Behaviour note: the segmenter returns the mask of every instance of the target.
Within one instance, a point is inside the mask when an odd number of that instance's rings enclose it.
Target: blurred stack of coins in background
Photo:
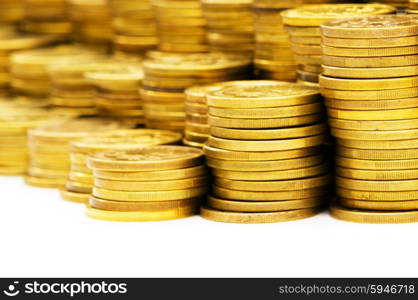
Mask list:
[[[126,128],[127,126],[119,122],[105,119],[88,118],[59,122],[38,127],[29,130],[29,156],[30,160],[29,164],[28,173],[25,179],[26,183],[33,186],[51,188],[63,188],[67,181],[68,173],[70,170],[69,146],[71,141],[96,134],[102,134],[106,131]],[[80,170],[87,170],[85,165],[80,165]]]
[[[367,0],[363,2],[378,3],[389,5],[390,5],[397,8],[400,12],[403,12],[406,7],[407,9],[408,5],[408,0],[380,0],[376,1],[372,0]]]
[[[20,24],[22,31],[32,33],[56,34],[64,36],[69,38],[74,26],[68,19],[68,5],[67,0],[23,0],[25,17],[24,21]]]
[[[407,13],[412,14],[418,14],[418,1],[416,0],[409,0],[409,4],[408,6]]]
[[[323,49],[323,74],[320,78],[321,92],[326,99],[331,134],[337,139],[336,160],[336,180],[338,203],[332,209],[332,214],[337,218],[349,221],[375,223],[409,222],[418,215],[418,57],[418,19],[408,15],[387,15],[334,21],[325,23],[321,26]]]
[[[185,52],[189,53],[206,52],[209,50],[206,39],[206,22],[203,16],[200,0],[152,0],[152,3],[156,17],[159,39],[159,50],[171,52]]]
[[[251,73],[251,60],[240,55],[225,54],[217,52],[194,54],[170,54],[159,52],[152,52],[149,59],[144,61],[144,69],[145,75],[142,88],[142,96],[144,100],[146,123],[147,127],[151,128],[172,130],[177,131],[184,131],[186,118],[185,107],[185,99],[184,90],[189,87],[195,85],[240,79],[246,79]],[[207,124],[207,117],[200,114],[187,114],[187,120],[204,125]]]
[[[98,47],[100,49],[107,50],[111,44],[113,31],[111,21],[111,12],[107,3],[107,0],[69,0],[69,17],[74,25],[74,33],[73,35],[76,41]]]
[[[96,87],[96,106],[99,111],[99,115],[106,117],[110,117],[121,120],[126,123],[128,123],[135,127],[144,125],[145,121],[144,116],[143,102],[139,91],[143,77],[142,67],[138,60],[133,59],[109,63],[103,70],[95,72],[89,72],[85,73],[86,80]]]
[[[113,18],[112,19],[114,34],[114,50],[116,55],[126,55],[145,56],[146,51],[154,49],[158,44],[157,31],[154,12],[152,11],[151,0],[147,0],[139,2],[136,0],[109,0],[109,5],[111,9]]]
[[[124,130],[118,130],[95,137],[89,137],[72,142],[70,146],[70,155],[71,169],[68,175],[68,180],[66,185],[66,189],[61,191],[62,198],[69,201],[87,203],[90,196],[93,183],[93,175],[90,169],[80,168],[80,164],[86,166],[87,156],[98,152],[102,152],[112,150],[122,150],[135,149],[146,146],[173,144],[179,143],[181,139],[181,134],[168,131],[144,129],[126,129]]]
[[[23,0],[2,0],[0,3],[0,22],[3,23],[14,23],[22,21],[24,18],[24,13]]]
[[[254,32],[253,19],[251,7],[253,0],[202,0],[202,5],[203,13],[205,17],[207,25],[207,38],[210,50],[252,56],[254,49]]]
[[[207,98],[209,109],[210,136],[204,149],[207,159],[207,165],[212,168],[214,179],[213,196],[208,197],[208,207],[202,208],[201,213],[204,218],[218,221],[251,223],[295,220],[311,216],[320,211],[319,207],[327,202],[328,190],[330,178],[322,147],[327,135],[322,99],[317,89],[299,84],[276,81],[253,81],[227,87],[208,93]]]
[[[318,76],[321,70],[321,35],[319,27],[323,22],[345,18],[361,16],[387,14],[392,13],[396,10],[394,7],[382,4],[323,4],[321,5],[308,5],[284,11],[281,14],[284,23],[291,38],[292,51],[297,65],[297,78],[298,82],[310,85],[317,85],[318,81]]]
[[[87,210],[87,216],[97,219],[115,221],[152,221],[174,219],[190,216],[198,213],[201,202],[207,192],[209,180],[203,161],[203,153],[200,149],[178,146],[151,146],[134,150],[112,151],[94,154],[88,157],[87,164],[94,172],[94,186]]]

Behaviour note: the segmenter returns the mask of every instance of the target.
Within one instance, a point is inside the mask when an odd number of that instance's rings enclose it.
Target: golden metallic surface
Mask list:
[[[356,190],[371,191],[412,191],[416,190],[418,180],[394,180],[390,181],[372,180],[359,180],[346,178],[338,176],[336,178],[336,184],[338,187],[342,187],[346,189]]]
[[[379,89],[377,90],[388,89],[409,88],[418,86],[418,76],[404,77],[384,79],[346,79],[329,77],[321,75],[319,78],[319,82],[322,88],[334,89],[339,90],[346,90],[350,91],[355,90],[372,90]]]
[[[418,139],[413,140],[413,139],[409,140],[391,141],[372,141],[352,140],[338,139],[336,144],[342,145],[348,147],[360,149],[379,149],[383,150],[404,149],[409,149],[418,148]]]
[[[379,48],[387,48],[391,47],[395,48],[398,47],[413,46],[418,45],[418,35],[412,36],[397,37],[387,38],[349,38],[351,37],[343,38],[336,38],[332,37],[322,36],[322,44],[327,46],[334,47],[344,48],[348,49],[365,48],[370,48],[374,49]],[[390,15],[384,17],[394,17]],[[323,24],[324,28],[327,24]]]
[[[336,158],[336,164],[343,167],[356,169],[375,170],[403,170],[418,169],[418,159],[404,159],[398,160],[400,159],[388,160],[378,160],[356,159],[338,156]]]
[[[343,100],[327,98],[325,100],[325,105],[328,107],[337,109],[348,110],[379,110],[411,108],[416,107],[417,105],[418,98],[414,98],[396,99],[375,101],[371,100],[352,100],[354,101],[347,100]]]
[[[62,188],[65,186],[66,180],[65,178],[50,178],[36,177],[28,175],[24,177],[24,180],[26,184],[31,186],[45,188]]]
[[[418,149],[413,149],[391,150],[369,149],[359,149],[347,147],[340,145],[336,149],[336,154],[340,156],[351,158],[355,158],[375,160],[393,160],[400,159],[398,160],[407,159],[418,159]]]
[[[397,140],[406,140],[416,138],[418,138],[418,129],[405,130],[383,131],[359,131],[331,128],[331,134],[335,137],[344,139],[361,140],[388,140],[392,141]]]
[[[415,87],[411,88],[392,89],[386,90],[366,90],[352,91],[332,89],[321,88],[321,94],[325,97],[336,99],[347,100],[378,100],[410,98],[414,97],[418,97],[418,89]]]
[[[394,110],[374,111],[364,111],[344,110],[340,110],[336,109],[328,108],[327,112],[330,117],[334,118],[350,120],[363,120],[370,121],[375,120],[377,121],[392,120],[415,119],[418,115],[418,107],[413,108],[401,109]]]
[[[407,201],[416,200],[418,196],[418,191],[401,191],[391,192],[386,191],[382,192],[376,191],[364,191],[352,190],[341,188],[337,188],[336,191],[337,195],[343,198],[362,200],[369,201]]]
[[[325,55],[337,56],[346,57],[385,57],[392,56],[411,55],[416,54],[418,50],[418,45],[400,47],[380,48],[341,48],[322,45],[321,49],[322,51],[321,53]]]
[[[91,194],[85,193],[81,193],[73,192],[65,190],[60,190],[60,194],[62,199],[67,201],[79,203],[87,203],[89,199],[90,195]]]
[[[347,168],[337,167],[336,170],[336,174],[346,178],[365,180],[387,181],[404,180],[418,179],[418,169],[404,170],[383,170],[385,171],[377,170],[359,170]]]
[[[402,201],[366,201],[362,200],[350,199],[341,198],[337,201],[342,205],[354,209],[364,210],[387,211],[405,211],[418,210],[418,200]]]
[[[385,120],[384,122],[377,120],[372,121],[358,120],[351,120],[343,119],[329,118],[328,121],[330,127],[350,130],[361,131],[383,131],[381,132],[396,130],[405,130],[414,129],[418,128],[418,119],[409,119],[401,120],[403,119],[395,120]],[[410,140],[413,138],[409,138]]]
[[[418,54],[413,54],[411,55],[388,56],[380,57],[346,57],[340,56],[322,55],[322,64],[327,65],[338,67],[359,68],[365,68],[372,67],[370,68],[391,67],[397,67],[413,65],[418,65]]]

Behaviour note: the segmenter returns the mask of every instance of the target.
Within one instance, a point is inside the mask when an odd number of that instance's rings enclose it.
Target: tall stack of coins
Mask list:
[[[330,178],[322,147],[326,137],[327,129],[324,120],[322,101],[318,89],[298,84],[282,82],[254,81],[250,83],[229,87],[208,93],[207,98],[209,109],[210,136],[204,149],[207,159],[207,165],[212,168],[214,177],[213,195],[208,198],[208,207],[202,208],[201,213],[204,218],[218,221],[250,223],[287,221],[308,217],[319,212],[321,204],[326,203]]]
[[[253,56],[254,46],[254,28],[251,7],[253,0],[202,0],[202,8],[207,24],[207,36],[209,47],[211,51],[217,51],[247,55]]]
[[[153,52],[150,59],[144,60],[144,67],[145,77],[143,82],[142,91],[143,98],[145,102],[145,114],[147,128],[166,129],[177,131],[183,131],[185,126],[185,119],[186,117],[184,103],[184,90],[190,86],[202,84],[240,79],[245,79],[250,73],[251,60],[240,55],[225,54],[216,52],[211,53],[189,54],[168,54],[160,52]],[[203,124],[208,121],[204,116],[189,114],[187,118],[192,121]]]
[[[142,66],[138,61],[133,60],[129,61],[123,61],[110,63],[101,71],[85,73],[86,79],[96,87],[96,105],[101,116],[110,117],[117,119],[122,120],[135,126],[143,125],[145,123],[144,116],[143,102],[140,95],[139,89],[143,78]]]
[[[416,0],[409,0],[409,4],[408,6],[407,13],[414,14],[418,14],[418,1]]]
[[[113,32],[111,21],[111,13],[106,0],[69,0],[69,18],[74,24],[74,33],[76,40],[83,43],[95,45],[110,46]]]
[[[326,97],[331,134],[337,139],[336,179],[338,202],[332,209],[331,214],[340,219],[357,222],[378,223],[406,222],[416,220],[418,213],[418,149],[418,54],[418,18],[408,15],[389,15],[387,16],[372,16],[327,22],[321,26],[323,38],[323,74],[320,78],[321,93]]]
[[[326,21],[334,20],[351,17],[387,14],[392,13],[396,10],[394,7],[382,4],[324,4],[320,5],[309,5],[287,10],[282,12],[283,21],[291,38],[292,51],[297,65],[297,78],[298,82],[305,83],[309,85],[317,85],[321,67],[321,35],[319,26]]]
[[[2,0],[0,3],[0,22],[5,23],[13,23],[21,21],[24,19],[24,15],[23,2],[22,0]]]
[[[120,150],[137,149],[138,147],[159,145],[174,144],[178,143],[181,139],[181,134],[168,131],[144,129],[128,129],[124,130],[117,130],[110,133],[95,137],[90,137],[72,142],[70,146],[70,152],[71,170],[68,176],[68,180],[66,185],[66,189],[61,191],[62,197],[66,200],[76,202],[88,202],[93,184],[93,175],[90,169],[80,169],[80,165],[86,166],[87,156],[99,152],[103,152],[113,150]]]
[[[209,50],[206,39],[206,22],[203,16],[200,0],[152,0],[152,4],[155,12],[159,38],[159,48],[161,51],[190,53],[205,52]]]
[[[146,51],[153,49],[158,45],[157,30],[154,13],[151,5],[151,1],[147,0],[139,2],[136,0],[110,0],[109,3],[112,13],[113,18],[112,21],[114,32],[114,49],[117,54],[123,54],[144,56]]]
[[[88,157],[87,164],[94,172],[94,186],[87,210],[87,216],[97,219],[112,221],[156,221],[174,219],[190,216],[197,213],[202,199],[206,194],[208,187],[208,178],[203,162],[203,151],[194,148],[178,146],[154,146],[152,147],[138,148],[134,150],[112,151],[95,154]]]
[[[68,19],[68,5],[67,0],[23,0],[25,19],[21,25],[23,31],[33,33],[58,34],[60,35],[69,36],[73,28],[72,24]]]
[[[39,187],[56,188],[62,188],[66,183],[70,169],[69,146],[70,142],[74,140],[111,130],[126,128],[124,124],[113,120],[90,118],[70,120],[42,126],[34,128],[29,130],[29,154],[30,162],[27,175],[25,178],[25,182],[30,185]],[[80,165],[81,169],[86,169],[85,165]]]

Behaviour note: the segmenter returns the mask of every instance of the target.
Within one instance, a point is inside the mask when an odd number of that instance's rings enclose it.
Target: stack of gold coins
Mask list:
[[[240,79],[245,79],[250,73],[251,60],[240,55],[225,54],[216,52],[211,53],[189,54],[171,54],[159,52],[153,52],[150,59],[144,61],[144,69],[145,75],[142,88],[142,94],[144,101],[145,114],[147,128],[166,129],[178,131],[183,131],[185,127],[185,109],[184,90],[189,87],[195,85]],[[203,123],[208,122],[206,118],[200,115],[188,114],[187,119],[199,123]]]
[[[204,148],[207,165],[212,168],[214,179],[213,195],[208,198],[207,206],[201,210],[202,217],[217,221],[250,223],[287,221],[308,217],[320,211],[320,206],[326,203],[330,178],[322,147],[327,135],[327,129],[324,119],[322,99],[317,88],[299,84],[276,81],[253,81],[211,92],[207,96],[209,111],[210,136]]]
[[[397,8],[401,12],[406,8],[408,7],[408,0],[380,0],[376,1],[372,0],[368,0],[364,2],[366,2],[377,3],[375,2],[380,3],[393,6]]]
[[[21,25],[23,32],[53,34],[57,34],[69,37],[73,29],[72,23],[68,19],[67,10],[68,12],[68,5],[67,0],[23,0],[25,19]]]
[[[5,23],[13,23],[21,21],[24,19],[24,15],[23,2],[22,0],[2,0],[0,3],[0,22]]]
[[[408,6],[407,13],[414,14],[418,14],[418,1],[416,0],[409,0],[409,4]]]
[[[176,52],[185,52],[189,53],[206,52],[209,50],[206,39],[206,22],[203,16],[200,0],[152,0],[152,4],[155,12],[159,38],[159,48],[161,51]]]
[[[87,210],[87,216],[97,219],[112,221],[156,221],[174,219],[190,216],[198,213],[200,204],[207,192],[209,180],[203,162],[203,154],[202,150],[189,147],[175,146],[153,146],[129,150],[113,151],[98,153],[88,157],[87,164],[93,171],[94,177],[94,186]]]
[[[386,15],[333,21],[325,23],[321,26],[323,49],[323,73],[320,77],[321,92],[326,99],[331,133],[337,140],[336,179],[338,202],[332,209],[332,215],[343,220],[372,223],[384,223],[418,221],[418,191],[418,67],[418,18],[408,15]]]
[[[253,0],[202,0],[202,7],[204,16],[207,23],[207,38],[210,50],[231,53],[248,55],[252,56],[254,49],[254,31],[251,7]]]
[[[70,56],[74,58],[90,54],[87,50],[79,47],[63,45],[51,48],[39,49],[24,51],[16,53],[11,55],[10,60],[11,86],[17,93],[29,96],[38,97],[44,97],[49,95],[50,87],[49,77],[47,71],[48,65],[61,58]]]
[[[71,170],[68,176],[68,180],[66,185],[66,189],[61,191],[63,199],[74,202],[82,202],[87,203],[90,196],[93,183],[93,175],[90,169],[84,169],[80,170],[79,165],[86,165],[87,156],[99,152],[103,152],[113,150],[120,150],[137,149],[138,147],[159,145],[174,144],[179,143],[181,139],[181,134],[168,131],[144,129],[127,129],[125,130],[118,130],[99,136],[85,138],[71,143],[70,148],[70,152]]]
[[[154,13],[151,5],[151,1],[147,0],[139,2],[136,0],[110,0],[109,3],[111,9],[112,9],[114,37],[113,41],[116,54],[136,55],[145,56],[145,52],[149,50],[155,49],[158,44],[157,30]]]
[[[87,44],[102,46],[106,47],[111,45],[113,31],[111,21],[111,12],[107,3],[107,0],[69,0],[69,18],[74,24],[74,34],[77,41]]]
[[[99,111],[99,115],[116,119],[122,120],[126,123],[128,122],[135,126],[143,125],[145,122],[144,115],[143,102],[139,91],[143,77],[142,65],[137,61],[134,60],[130,61],[121,61],[108,64],[105,69],[95,72],[89,72],[85,73],[86,80],[96,87],[96,105]]]
[[[317,85],[321,67],[321,35],[319,26],[323,23],[327,21],[360,16],[377,15],[393,13],[396,9],[394,7],[382,4],[324,4],[320,5],[308,5],[293,9],[287,10],[282,12],[283,21],[291,38],[292,51],[297,65],[297,76],[298,82],[310,85]]]
[[[90,118],[79,119],[64,121],[37,127],[29,130],[29,164],[28,173],[25,179],[26,183],[32,186],[54,188],[62,188],[66,183],[70,168],[69,147],[70,142],[74,140],[111,130],[126,128],[126,125],[116,121],[104,119]],[[80,170],[86,169],[85,165],[80,165]]]

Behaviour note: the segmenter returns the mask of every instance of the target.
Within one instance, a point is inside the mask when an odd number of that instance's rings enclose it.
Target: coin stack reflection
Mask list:
[[[251,223],[296,220],[316,214],[327,199],[330,178],[322,147],[326,137],[327,129],[324,120],[324,111],[318,89],[298,84],[276,81],[253,81],[211,92],[207,96],[209,111],[210,137],[204,149],[207,159],[207,165],[212,168],[214,177],[213,195],[208,198],[208,207],[201,208],[202,217],[218,221]]]
[[[94,184],[92,196],[87,207],[87,215],[93,218],[111,221],[156,221],[182,218],[198,213],[201,201],[207,193],[208,185],[208,178],[203,162],[203,154],[202,150],[189,147],[177,146],[154,146],[131,150],[103,152],[88,157],[87,164],[93,171],[94,177]]]
[[[411,222],[410,214],[416,214],[418,207],[418,172],[418,70],[416,66],[418,62],[418,19],[408,15],[388,15],[332,21],[323,24],[321,28],[323,39],[323,74],[320,78],[321,92],[326,99],[331,134],[337,138],[336,179],[338,202],[332,209],[332,215],[343,220],[372,223]],[[397,211],[404,211],[401,217]]]
[[[66,183],[70,169],[69,146],[71,141],[96,134],[111,130],[126,128],[125,124],[111,120],[91,118],[78,119],[65,121],[38,127],[29,130],[28,139],[29,137],[29,164],[28,173],[25,179],[26,183],[33,186],[51,188],[62,188]],[[80,165],[81,170],[86,169],[85,165]]]
[[[254,49],[254,35],[253,18],[251,8],[253,0],[202,0],[202,8],[207,24],[207,37],[210,51],[218,51],[252,56]]]
[[[292,51],[297,65],[297,78],[298,82],[310,85],[317,85],[322,63],[321,56],[322,52],[321,47],[321,35],[319,26],[324,22],[339,19],[352,17],[385,14],[393,13],[396,9],[394,7],[382,4],[324,4],[320,5],[308,5],[284,11],[281,14],[284,23],[291,38]]]
[[[90,196],[93,183],[93,175],[90,169],[84,168],[80,170],[79,166],[83,165],[87,167],[86,162],[87,156],[98,152],[102,152],[112,150],[120,150],[137,149],[138,147],[158,145],[173,144],[179,143],[181,139],[181,134],[168,131],[144,129],[127,129],[123,130],[117,130],[95,137],[89,137],[72,142],[70,146],[70,155],[71,169],[69,173],[66,188],[60,192],[63,199],[74,202],[80,202],[87,203]]]
[[[151,58],[143,62],[145,75],[142,88],[142,93],[145,103],[145,112],[147,127],[151,128],[184,131],[186,115],[185,112],[185,99],[184,90],[189,87],[196,85],[247,78],[250,74],[251,60],[240,55],[225,54],[220,52],[193,54],[174,54],[159,52],[150,53]],[[203,123],[207,122],[207,118],[201,115],[188,114],[188,120],[194,120],[199,123]]]

